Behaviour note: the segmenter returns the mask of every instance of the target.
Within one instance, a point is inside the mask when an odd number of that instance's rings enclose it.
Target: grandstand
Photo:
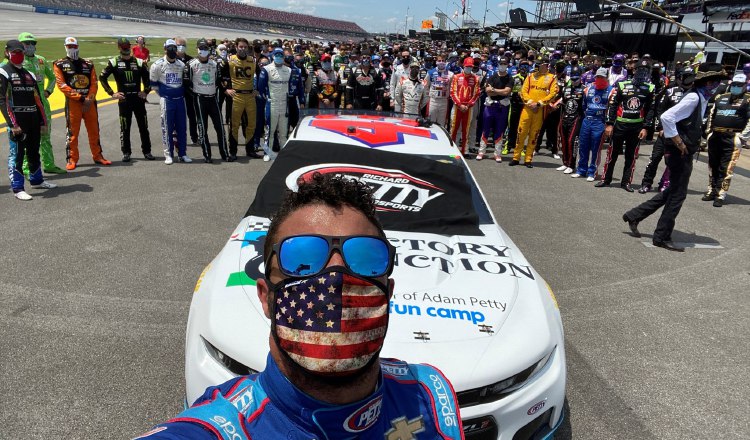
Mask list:
[[[367,37],[367,32],[355,23],[260,7],[224,0],[99,0],[95,2],[78,0],[16,0],[12,2],[80,12],[105,14],[149,20],[157,20],[211,26],[218,26],[253,31],[264,31],[272,33],[284,33],[308,38],[320,37],[328,39],[351,39]]]

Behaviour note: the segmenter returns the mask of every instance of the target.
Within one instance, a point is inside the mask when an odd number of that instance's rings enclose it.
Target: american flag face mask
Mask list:
[[[272,324],[272,332],[277,344],[292,360],[303,368],[313,373],[330,376],[351,374],[366,366],[382,348],[388,324],[388,298],[387,289],[376,281],[354,276],[344,267],[329,267],[325,272],[308,277],[287,279],[273,287],[274,294]]]

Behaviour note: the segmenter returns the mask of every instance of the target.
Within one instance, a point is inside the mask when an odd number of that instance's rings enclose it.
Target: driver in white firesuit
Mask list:
[[[272,53],[273,62],[261,69],[258,82],[258,92],[265,98],[269,116],[265,126],[263,148],[265,153],[263,158],[266,162],[275,159],[276,155],[272,150],[275,133],[278,137],[279,145],[282,149],[287,140],[289,108],[287,99],[290,88],[290,82],[292,75],[291,67],[284,65],[284,51],[280,48],[275,48]]]

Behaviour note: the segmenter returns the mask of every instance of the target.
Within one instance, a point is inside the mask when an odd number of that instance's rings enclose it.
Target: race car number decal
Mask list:
[[[384,121],[370,120],[350,120],[323,118],[315,118],[310,121],[310,126],[335,133],[358,141],[372,148],[375,148],[392,145],[399,145],[404,143],[404,135],[409,135],[425,139],[437,140],[437,136],[428,129]]]

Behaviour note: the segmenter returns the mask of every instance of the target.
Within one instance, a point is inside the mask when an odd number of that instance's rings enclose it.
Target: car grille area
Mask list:
[[[468,440],[496,440],[498,437],[498,427],[494,417],[490,416],[475,418],[462,421],[465,438]]]

